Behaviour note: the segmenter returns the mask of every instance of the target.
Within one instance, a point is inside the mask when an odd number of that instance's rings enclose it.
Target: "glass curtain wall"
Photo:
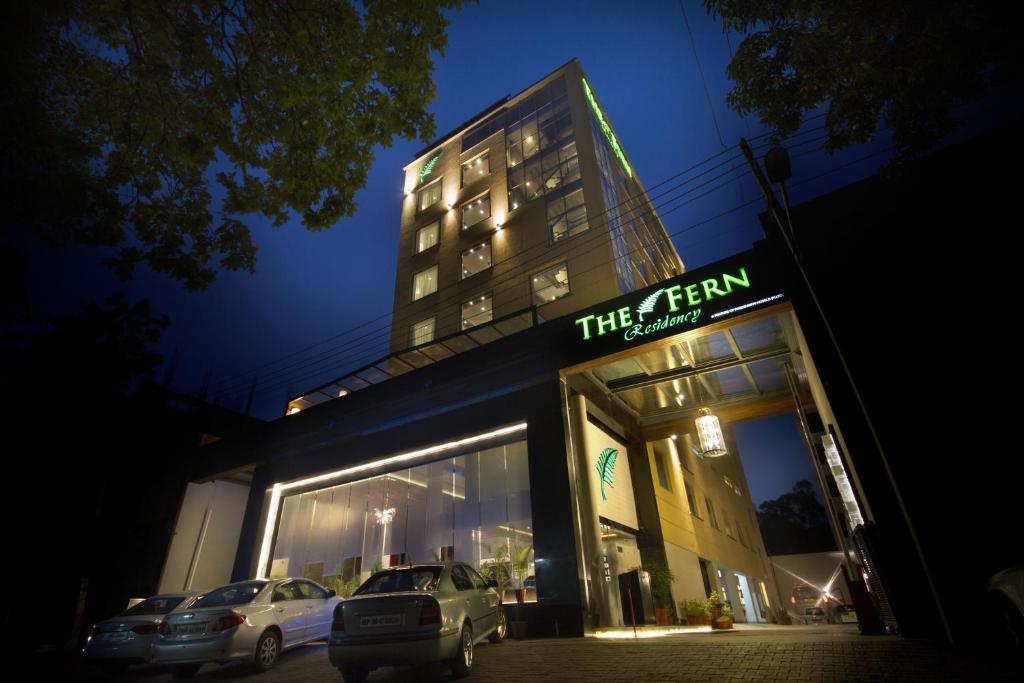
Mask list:
[[[487,578],[497,581],[506,598],[514,601],[513,589],[527,588],[527,600],[535,599],[533,562],[532,521],[526,441],[520,441],[355,481],[284,497],[270,569],[270,576],[306,576],[347,596],[375,570],[408,562],[463,561],[478,569]]]

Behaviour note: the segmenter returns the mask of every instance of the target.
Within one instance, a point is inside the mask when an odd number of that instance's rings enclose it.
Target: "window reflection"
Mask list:
[[[528,599],[535,599],[531,505],[526,441],[519,441],[361,480],[284,497],[270,572],[271,577],[302,576],[313,578],[346,597],[376,570],[408,562],[463,561],[477,569],[485,579],[497,581],[507,600],[514,601],[514,589],[526,589]]]

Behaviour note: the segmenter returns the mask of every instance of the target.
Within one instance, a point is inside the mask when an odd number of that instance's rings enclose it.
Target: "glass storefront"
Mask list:
[[[283,497],[269,576],[306,576],[346,596],[375,570],[401,564],[456,560],[473,565],[488,579],[494,579],[514,602],[514,589],[526,589],[526,601],[535,600],[532,521],[527,448],[524,440],[362,479]]]

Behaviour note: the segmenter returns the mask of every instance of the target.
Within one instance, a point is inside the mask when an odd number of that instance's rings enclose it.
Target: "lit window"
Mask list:
[[[466,229],[489,217],[490,215],[490,201],[489,192],[468,202],[461,207],[462,217],[462,229]]]
[[[439,220],[417,230],[415,242],[415,253],[420,253],[434,246],[438,243],[439,235],[439,226],[440,222]]]
[[[489,240],[462,252],[461,259],[461,279],[464,279],[483,271],[491,267],[491,245]]]
[[[653,455],[655,463],[658,480],[661,487],[669,491],[672,490],[668,472],[665,461],[666,455],[660,442],[653,444]]]
[[[719,525],[712,502],[708,497],[705,497],[705,501],[708,515],[708,519],[712,527],[719,530]]]
[[[533,275],[531,283],[533,305],[538,306],[545,304],[567,295],[570,291],[567,262],[563,262]]]
[[[469,161],[462,164],[462,184],[464,187],[479,179],[483,178],[489,174],[489,155],[485,153]]]
[[[465,330],[484,323],[490,322],[493,317],[492,296],[489,292],[488,294],[480,295],[462,304],[461,309],[461,328]]]
[[[413,291],[412,300],[414,301],[424,297],[437,291],[437,281],[438,267],[435,265],[414,275],[413,282]]]
[[[431,318],[414,324],[411,328],[410,342],[413,347],[433,341],[435,332],[435,318]]]
[[[684,481],[684,486],[688,505],[691,515],[700,518],[696,504],[696,500],[694,492],[690,484],[685,482]]]
[[[584,231],[589,228],[582,189],[578,189],[567,194],[563,197],[548,197],[547,204],[547,219],[552,241],[559,241]]]
[[[417,210],[422,211],[436,204],[441,199],[442,185],[442,178],[437,180],[417,192]]]

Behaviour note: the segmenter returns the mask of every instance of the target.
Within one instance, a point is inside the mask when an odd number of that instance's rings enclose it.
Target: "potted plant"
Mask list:
[[[655,618],[658,626],[667,626],[672,624],[673,617],[672,612],[671,585],[675,577],[666,565],[656,562],[650,562],[638,567],[647,572],[650,578],[652,598],[655,604]]]
[[[731,607],[726,603],[721,606],[721,615],[715,620],[716,624],[712,628],[723,629],[729,629],[733,628],[733,621],[731,615]]]
[[[694,626],[707,623],[708,614],[707,601],[704,599],[686,599],[679,603],[680,612],[685,619],[687,625]]]
[[[533,553],[532,546],[521,547],[513,546],[511,562],[515,584],[516,611],[514,620],[510,621],[509,625],[511,634],[514,639],[522,639],[526,637],[527,627],[527,622],[521,618],[520,614],[522,605],[525,599],[526,585],[529,568]]]

